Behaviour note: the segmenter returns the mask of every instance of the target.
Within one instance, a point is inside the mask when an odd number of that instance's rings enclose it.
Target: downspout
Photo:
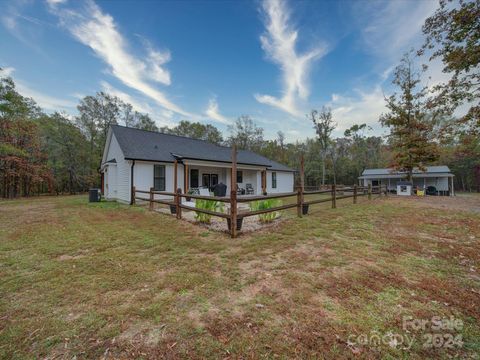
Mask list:
[[[131,189],[130,194],[131,198],[130,201],[130,205],[133,205],[134,199],[134,195],[133,191],[134,187],[134,172],[135,160],[132,160],[131,173]]]

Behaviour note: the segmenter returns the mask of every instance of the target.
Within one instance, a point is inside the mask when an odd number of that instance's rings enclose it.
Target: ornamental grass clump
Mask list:
[[[250,202],[250,211],[264,210],[274,208],[282,205],[282,201],[278,199],[266,199],[262,200]],[[258,215],[260,222],[264,223],[268,223],[274,221],[279,215],[280,217],[280,212],[276,211],[264,213]]]
[[[223,202],[215,201],[217,200],[212,200],[196,199],[195,203],[195,207],[199,209],[209,210],[210,211],[223,212],[224,208],[224,206]],[[195,217],[196,220],[202,223],[209,224],[210,224],[211,219],[212,215],[200,212],[196,212]]]

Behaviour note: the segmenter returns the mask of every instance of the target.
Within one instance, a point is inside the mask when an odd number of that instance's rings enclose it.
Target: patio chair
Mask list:
[[[254,194],[254,189],[252,185],[253,184],[247,183],[246,186],[246,193],[247,195],[251,195]]]
[[[237,195],[244,195],[245,193],[245,189],[239,187],[237,183]]]

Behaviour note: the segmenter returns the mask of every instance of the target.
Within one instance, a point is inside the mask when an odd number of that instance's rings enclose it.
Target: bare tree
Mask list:
[[[325,185],[325,173],[326,175],[325,166],[326,160],[331,143],[331,134],[336,127],[336,124],[333,119],[331,109],[327,107],[323,106],[320,111],[316,110],[312,110],[307,116],[308,119],[313,122],[314,126],[320,146],[322,162],[322,185]]]

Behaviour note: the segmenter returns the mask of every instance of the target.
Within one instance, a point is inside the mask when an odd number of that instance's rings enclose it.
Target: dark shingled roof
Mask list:
[[[179,158],[223,162],[231,162],[231,148],[222,146],[215,145],[203,140],[199,140],[186,137],[124,127],[125,126],[112,125],[111,128],[121,148],[126,159],[130,159],[152,161],[173,162],[175,157]],[[266,158],[253,152],[245,150],[238,150],[237,159],[238,164],[266,166],[269,170],[288,171],[295,171],[288,167],[279,163]]]

